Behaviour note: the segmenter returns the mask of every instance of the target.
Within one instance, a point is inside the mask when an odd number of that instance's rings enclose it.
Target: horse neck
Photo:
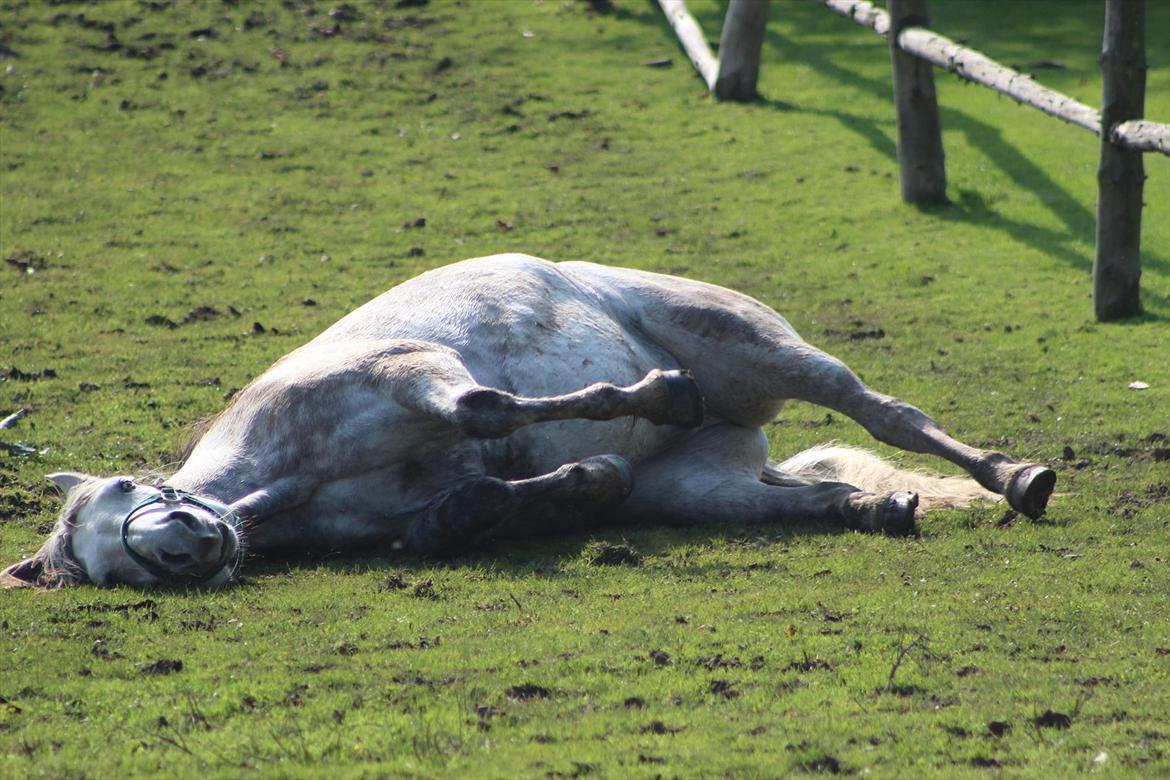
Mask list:
[[[193,449],[184,463],[167,481],[169,485],[199,495],[206,496],[230,504],[253,492],[259,487],[254,476],[255,466],[246,460],[234,456],[235,448],[225,444],[217,444],[206,436]]]

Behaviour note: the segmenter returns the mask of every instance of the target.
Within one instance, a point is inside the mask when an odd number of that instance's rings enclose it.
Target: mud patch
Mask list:
[[[1048,709],[1040,715],[1033,718],[1034,725],[1038,728],[1044,728],[1067,729],[1071,727],[1072,720],[1069,715]]]
[[[159,616],[157,609],[157,603],[151,599],[145,599],[137,602],[121,604],[92,604],[80,605],[75,608],[76,612],[86,614],[115,612],[119,613],[124,617],[128,617],[132,613],[138,613],[139,619],[150,622],[158,620]]]
[[[144,323],[156,327],[160,327],[168,329],[177,329],[179,324],[167,317],[157,314],[153,314],[144,318]]]
[[[550,698],[552,694],[550,690],[542,686],[531,683],[525,683],[523,684],[510,687],[504,692],[507,697],[516,701],[526,701],[537,698],[542,699]]]
[[[735,689],[730,681],[721,679],[717,679],[712,681],[709,688],[710,693],[721,697],[728,700],[739,697],[739,691]]]
[[[428,579],[415,585],[411,595],[416,598],[431,600],[439,600],[439,595],[435,588],[434,583],[432,579]]]
[[[386,576],[380,588],[382,590],[404,590],[409,587],[409,583],[404,575],[401,571],[395,571]]]
[[[386,649],[391,650],[407,649],[418,650],[424,650],[438,647],[441,643],[441,639],[438,635],[434,637],[421,637],[415,642],[401,640],[391,642],[386,645]]]
[[[834,757],[826,754],[815,757],[802,763],[801,767],[807,771],[815,773],[839,774],[843,771],[840,762]]]
[[[998,721],[992,721],[987,724],[988,733],[996,737],[1002,737],[1011,732],[1012,726],[1010,722]]]
[[[14,488],[11,492],[0,492],[0,522],[7,520],[50,512],[54,506],[54,501],[49,497],[18,488]]]
[[[832,670],[833,666],[828,662],[816,657],[811,658],[807,658],[789,663],[780,670],[782,672],[796,671],[805,672],[809,672],[817,670]]]
[[[8,380],[15,381],[38,381],[44,379],[50,379],[57,378],[57,372],[51,368],[46,368],[39,371],[24,371],[14,365],[6,369],[0,368],[0,381]]]
[[[659,650],[652,650],[649,655],[650,658],[656,666],[665,666],[670,664],[671,658],[667,652]]]
[[[166,675],[179,672],[183,669],[183,662],[178,659],[160,659],[152,663],[142,666],[140,671],[144,674]]]
[[[31,253],[19,253],[5,257],[5,263],[20,273],[27,274],[32,274],[39,270],[43,270],[49,267],[48,261],[43,257],[35,255]]]

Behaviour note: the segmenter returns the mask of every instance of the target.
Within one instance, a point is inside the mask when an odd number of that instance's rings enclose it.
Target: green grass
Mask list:
[[[0,562],[32,553],[51,525],[57,504],[42,474],[71,467],[107,475],[168,463],[190,423],[221,408],[227,394],[358,303],[430,266],[507,249],[675,272],[740,288],[782,311],[808,338],[849,362],[874,386],[922,405],[963,439],[1055,465],[1061,478],[1049,516],[1033,524],[989,506],[926,516],[920,540],[874,538],[812,524],[792,528],[636,529],[495,547],[446,562],[399,557],[249,565],[243,585],[214,593],[85,589],[0,596],[0,777],[794,776],[828,771],[879,776],[1163,776],[1170,771],[1170,473],[1170,164],[1147,154],[1142,318],[1108,325],[1093,322],[1090,294],[1098,142],[1085,132],[938,73],[951,206],[918,210],[899,201],[885,43],[810,2],[774,1],[758,104],[725,106],[707,99],[652,2],[622,0],[602,16],[575,2],[440,2],[416,10],[363,2],[360,19],[325,37],[330,4],[0,2],[0,40],[19,55],[0,79],[0,254],[0,417],[25,407],[20,426],[0,432]],[[1007,63],[1061,62],[1037,78],[1092,105],[1099,101],[1100,3],[931,0],[935,27]],[[768,431],[777,456],[826,439],[870,444],[860,427],[811,405],[792,405]],[[1148,117],[1170,120],[1170,9],[1150,2]],[[696,0],[692,7],[708,36],[718,36],[721,4]],[[633,565],[605,565],[596,540],[633,547]],[[880,329],[885,338],[854,340],[848,333]]]

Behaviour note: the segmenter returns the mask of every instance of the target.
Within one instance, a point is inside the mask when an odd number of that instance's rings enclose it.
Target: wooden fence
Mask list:
[[[887,0],[888,12],[864,0],[816,0],[831,10],[885,37],[890,44],[897,125],[897,148],[902,198],[908,202],[945,201],[946,176],[932,66],[940,67],[1093,133],[1101,140],[1096,248],[1093,272],[1095,315],[1102,321],[1140,314],[1140,235],[1144,174],[1142,152],[1170,153],[1170,125],[1143,120],[1145,88],[1145,0],[1106,0],[1102,62],[1103,88],[1102,112],[1035,82],[1029,77],[928,29],[927,0]],[[769,0],[730,0],[716,59],[683,0],[657,0],[685,50],[710,91],[719,99],[750,100],[757,98],[756,85]]]

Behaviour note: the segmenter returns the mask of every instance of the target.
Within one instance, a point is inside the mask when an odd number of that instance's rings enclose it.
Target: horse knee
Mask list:
[[[518,427],[516,416],[517,403],[514,396],[502,391],[485,387],[476,387],[459,395],[455,403],[455,421],[461,432],[472,438],[501,438],[510,434]]]
[[[570,489],[573,499],[601,506],[615,505],[625,500],[633,490],[634,482],[633,468],[626,459],[616,455],[599,455],[564,467],[571,471],[574,484]]]

